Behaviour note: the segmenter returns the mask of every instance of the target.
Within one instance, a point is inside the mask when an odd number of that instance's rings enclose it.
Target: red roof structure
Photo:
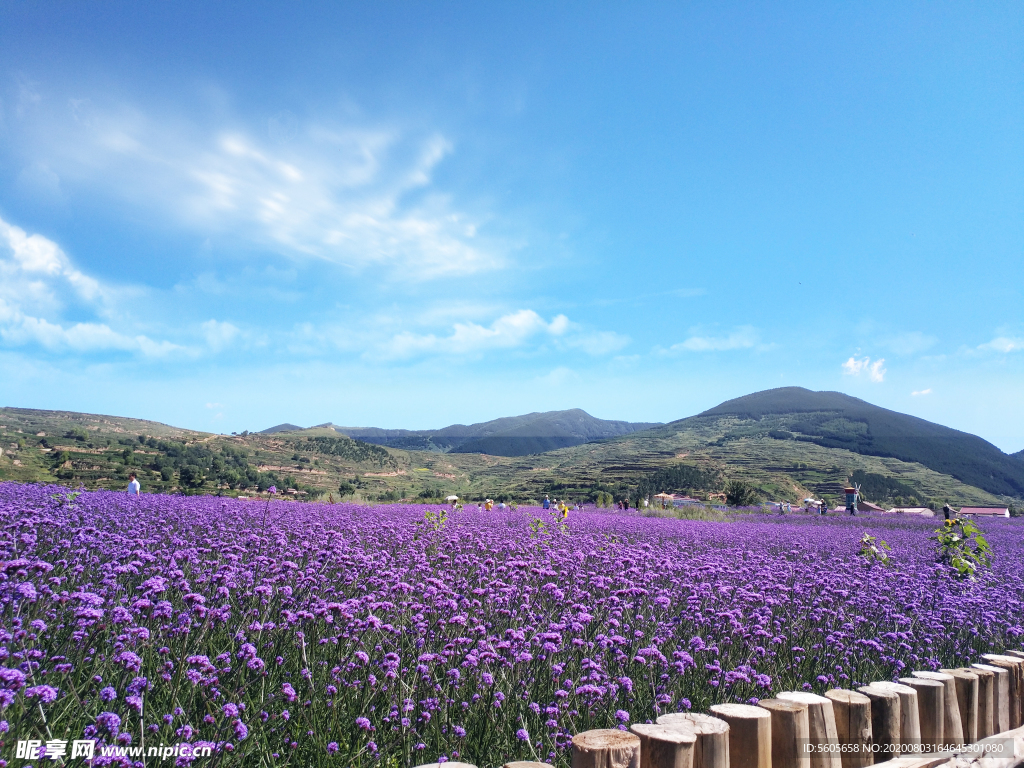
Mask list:
[[[962,507],[959,511],[959,516],[977,516],[996,517],[994,516],[1005,517],[1010,517],[1009,509],[1005,507]]]

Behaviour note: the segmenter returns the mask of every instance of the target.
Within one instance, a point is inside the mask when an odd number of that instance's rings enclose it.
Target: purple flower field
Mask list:
[[[975,583],[956,581],[935,565],[934,519],[748,516],[735,523],[709,523],[612,513],[571,513],[564,531],[540,510],[521,508],[515,513],[464,511],[424,521],[424,505],[358,506],[93,493],[73,496],[56,487],[0,484],[0,732],[0,758],[11,759],[14,739],[96,739],[102,744],[209,744],[215,752],[194,765],[417,765],[445,757],[488,766],[519,758],[568,763],[567,743],[574,732],[652,720],[660,713],[768,697],[781,690],[848,687],[905,674],[904,669],[961,666],[988,652],[1020,647],[1024,621],[1024,527],[1014,520],[983,522],[996,561]],[[896,569],[871,566],[857,556],[865,532],[889,542]],[[93,764],[132,764],[127,758],[98,758]]]

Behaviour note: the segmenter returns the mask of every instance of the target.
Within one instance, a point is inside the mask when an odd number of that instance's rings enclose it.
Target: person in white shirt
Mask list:
[[[141,488],[140,484],[136,478],[136,474],[131,472],[128,479],[130,480],[127,491],[128,495],[139,496],[141,492]]]

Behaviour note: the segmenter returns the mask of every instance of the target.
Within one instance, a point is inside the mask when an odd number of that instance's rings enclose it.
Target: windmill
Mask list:
[[[846,508],[850,515],[855,515],[859,498],[861,495],[860,491],[861,489],[861,485],[853,482],[852,487],[847,486],[844,490],[846,501]]]

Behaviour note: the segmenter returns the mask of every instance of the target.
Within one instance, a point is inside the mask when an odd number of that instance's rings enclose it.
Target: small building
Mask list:
[[[959,516],[970,517],[1010,517],[1009,509],[1005,507],[962,507],[959,511]]]
[[[678,495],[672,494],[671,505],[677,508],[687,506],[701,506],[705,504],[702,500],[684,495]]]
[[[864,512],[884,513],[887,511],[880,506],[872,503],[861,500],[857,501],[857,511]]]
[[[887,510],[887,514],[897,514],[914,515],[924,517],[935,517],[935,512],[929,508],[925,507],[898,507]]]

